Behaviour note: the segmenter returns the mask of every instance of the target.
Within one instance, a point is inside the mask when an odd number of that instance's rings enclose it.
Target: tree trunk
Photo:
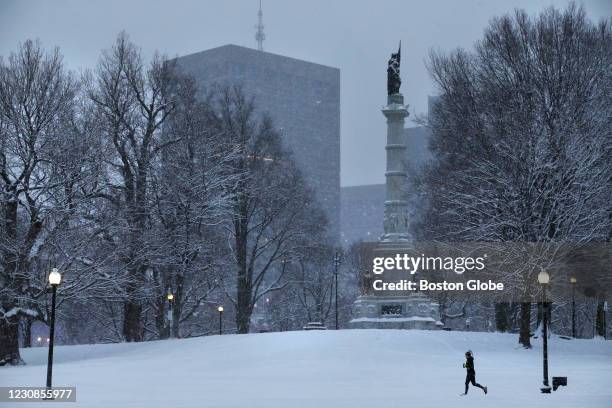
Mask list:
[[[126,290],[127,298],[124,303],[123,336],[127,342],[139,342],[144,340],[144,327],[142,319],[142,315],[143,307],[139,298],[139,292],[144,282],[140,273],[141,267],[136,267],[134,271],[130,272],[130,282],[128,282]]]
[[[176,286],[175,291],[175,296],[172,311],[173,315],[172,326],[173,324],[172,330],[175,337],[180,338],[180,327],[181,319],[184,297],[184,293],[185,279],[184,270],[180,270],[175,277],[175,282]]]
[[[13,365],[23,364],[19,351],[19,318],[16,314],[15,316],[0,318],[0,365],[8,364]],[[17,235],[17,213],[18,199],[9,200],[4,203],[4,229],[6,240],[11,244],[16,245]],[[17,266],[17,258],[15,252],[10,249],[5,249],[3,263],[4,274],[6,275],[8,280],[3,283],[7,287],[9,296],[11,295],[11,288],[17,288],[20,282],[13,275]],[[16,300],[5,297],[2,301],[2,308],[6,313],[12,310],[16,305]]]
[[[0,319],[0,366],[7,364],[12,365],[20,365],[24,363],[20,356],[18,339],[19,333],[19,318],[13,315],[12,317]]]
[[[248,232],[248,205],[245,197],[241,197],[238,206],[238,211],[239,217],[234,221],[236,248],[236,254],[238,274],[237,279],[236,316],[236,320],[237,332],[241,334],[248,333],[250,328],[250,321],[253,309],[252,298],[252,283],[247,264]]]
[[[495,303],[495,317],[496,327],[497,331],[501,332],[505,332],[509,329],[508,314],[508,304],[504,302],[505,303]]]
[[[238,277],[237,297],[236,320],[237,332],[241,334],[245,334],[249,332],[252,312],[251,301],[251,293],[252,289],[246,277]]]
[[[129,300],[124,303],[124,315],[123,334],[127,342],[139,342],[143,340],[143,331],[141,318],[142,310],[142,304]]]
[[[130,268],[129,275],[129,281],[126,288],[127,299],[124,302],[123,336],[127,342],[139,342],[144,340],[144,329],[142,319],[142,315],[143,307],[139,298],[139,293],[144,283],[143,276],[145,268],[141,265]]]
[[[604,321],[605,323],[604,315],[605,311],[604,310],[604,301],[599,300],[597,304],[596,319],[596,335],[598,336],[605,337],[605,326]]]
[[[30,348],[31,346],[31,329],[33,322],[32,318],[25,316],[21,318],[22,340],[23,348]]]
[[[146,268],[142,261],[138,259],[143,246],[140,240],[143,230],[140,223],[133,223],[136,227],[131,237],[131,248],[127,262],[134,264],[128,267],[128,281],[126,287],[126,299],[124,302],[124,311],[123,336],[127,342],[139,342],[144,340],[144,329],[142,319],[142,313],[143,307],[141,303],[141,291],[145,285],[144,276]]]
[[[520,318],[520,324],[519,343],[525,348],[531,348],[530,337],[530,329],[531,307],[531,303],[527,302],[521,303]]]
[[[172,331],[174,337],[180,338],[180,321],[182,305],[182,301],[181,297],[177,294],[174,301],[172,309],[172,326],[170,330]]]
[[[160,339],[167,339],[169,336],[169,329],[166,323],[167,317],[167,313],[165,305],[167,301],[164,294],[160,294],[159,297],[160,298],[157,302],[157,312],[155,318],[155,323],[158,333]]]

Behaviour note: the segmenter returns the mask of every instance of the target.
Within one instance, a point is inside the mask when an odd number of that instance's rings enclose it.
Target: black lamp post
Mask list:
[[[606,301],[604,302],[603,313],[603,328],[604,340],[607,340],[607,326],[606,317],[608,310],[608,302]]]
[[[575,287],[577,280],[575,277],[570,277],[570,282],[572,286],[572,337],[576,339],[576,330],[575,319],[576,315],[575,310]]]
[[[341,261],[340,255],[337,251],[334,256],[334,261],[335,289],[335,329],[337,330],[339,329],[338,312],[338,269],[340,265]]]
[[[169,337],[173,339],[173,308],[174,296],[171,292],[167,294],[168,306],[168,315],[169,333]]]
[[[222,335],[222,317],[224,309],[223,306],[219,305],[217,309],[219,313],[219,335]]]
[[[541,389],[541,393],[551,393],[551,387],[549,386],[548,375],[548,359],[547,330],[548,304],[546,294],[546,289],[551,277],[549,275],[543,268],[542,270],[538,275],[538,282],[542,285],[543,295],[543,327],[542,331],[543,339],[543,386]]]
[[[46,384],[47,389],[52,389],[52,370],[53,358],[54,336],[55,316],[56,300],[57,288],[61,281],[61,275],[57,268],[53,268],[48,278],[52,291],[52,302],[51,309],[50,328],[49,335],[48,358],[48,362]]]

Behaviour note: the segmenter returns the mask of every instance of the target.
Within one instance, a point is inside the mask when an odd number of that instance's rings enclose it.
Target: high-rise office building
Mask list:
[[[313,188],[330,221],[330,235],[335,241],[339,241],[340,206],[340,69],[234,45],[227,45],[178,58],[178,63],[184,71],[194,77],[202,91],[209,89],[216,85],[241,85],[247,94],[255,98],[257,109],[270,114],[281,133],[286,146],[290,148],[309,185]]]

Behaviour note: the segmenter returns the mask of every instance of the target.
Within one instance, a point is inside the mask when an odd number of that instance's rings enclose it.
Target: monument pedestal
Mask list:
[[[439,319],[439,305],[421,293],[417,293],[406,296],[386,296],[364,295],[357,298],[353,305],[353,318],[350,322],[351,328],[372,329],[370,328],[387,329],[415,329],[432,330],[439,329],[444,325]]]

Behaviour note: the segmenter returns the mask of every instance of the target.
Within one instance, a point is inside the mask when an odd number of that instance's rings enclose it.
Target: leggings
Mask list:
[[[473,370],[472,372],[468,371],[465,382],[465,394],[469,393],[468,392],[469,383],[471,382],[473,386],[480,388],[484,391],[484,387],[477,383],[476,382],[475,377],[475,373]]]

